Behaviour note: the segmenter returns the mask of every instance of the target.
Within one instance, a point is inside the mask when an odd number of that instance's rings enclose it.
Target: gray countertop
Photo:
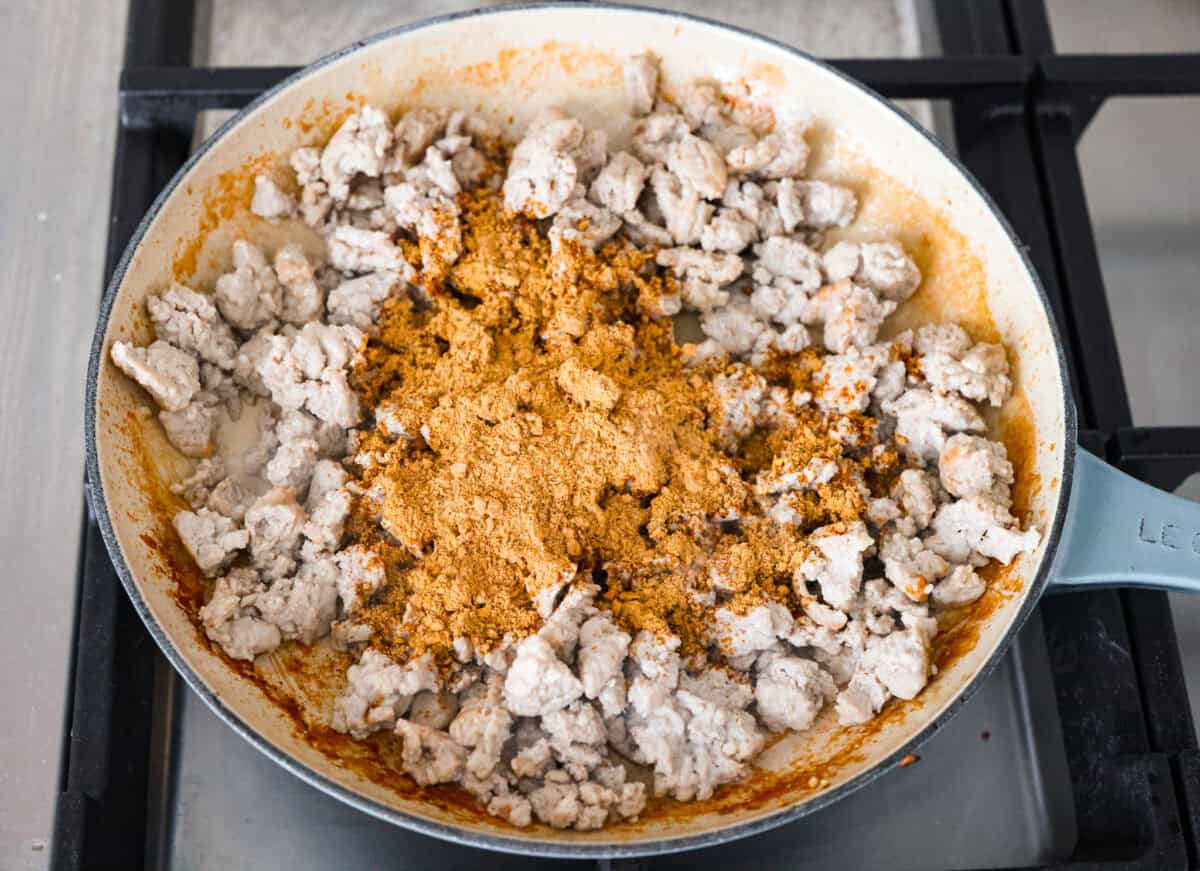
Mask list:
[[[9,0],[0,12],[0,172],[0,284],[4,315],[0,321],[0,552],[4,558],[7,607],[0,611],[0,757],[0,870],[19,871],[46,866],[62,742],[79,534],[82,519],[83,389],[87,355],[100,295],[116,117],[116,85],[125,25],[125,0],[103,0],[82,4],[69,0]]]

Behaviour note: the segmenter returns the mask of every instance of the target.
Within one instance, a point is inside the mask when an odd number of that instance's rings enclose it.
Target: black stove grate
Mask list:
[[[1077,140],[1108,96],[1200,95],[1200,55],[1056,56],[1043,0],[934,0],[945,57],[839,61],[835,64],[889,97],[948,100],[960,157],[994,197],[1026,245],[1042,278],[1064,338],[1085,446],[1137,477],[1169,490],[1200,469],[1200,427],[1133,428],[1076,153]],[[1072,869],[1200,868],[1200,758],[1166,594],[1129,590],[1088,592],[1048,598],[1041,606],[1074,798],[1078,840],[1071,857],[1050,867]],[[54,869],[136,868],[156,865],[159,834],[147,823],[166,778],[154,748],[170,731],[152,717],[155,696],[170,692],[170,673],[120,588],[89,510],[80,565],[80,597],[73,684],[52,853]],[[291,68],[192,68],[193,0],[131,0],[122,85],[105,281],[151,201],[187,157],[198,111],[241,107],[291,72]]]

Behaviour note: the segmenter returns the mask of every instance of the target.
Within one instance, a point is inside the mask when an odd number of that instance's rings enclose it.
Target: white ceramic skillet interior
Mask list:
[[[303,779],[370,814],[440,837],[492,848],[546,855],[619,856],[697,847],[764,830],[824,806],[889,768],[944,721],[996,663],[1042,588],[1062,517],[1074,446],[1074,414],[1064,399],[1064,367],[1042,291],[1007,226],[975,182],[921,129],[876,95],[811,57],[756,35],[692,17],[618,6],[537,5],[456,15],[386,33],[330,56],[283,83],[237,116],[185,166],[155,203],[123,258],[105,298],[89,373],[87,415],[90,495],[115,565],[138,611],[174,666],[215,711],[254,745]],[[112,367],[107,350],[114,340],[150,341],[142,300],[177,277],[204,290],[228,264],[231,239],[241,235],[272,249],[298,228],[270,226],[248,214],[253,175],[264,170],[287,182],[286,157],[294,147],[320,142],[348,110],[365,100],[394,112],[419,104],[468,108],[516,130],[544,106],[561,105],[589,125],[604,127],[618,146],[627,136],[628,109],[621,84],[620,59],[645,48],[659,55],[667,86],[713,78],[744,100],[773,107],[778,118],[813,115],[815,176],[845,180],[864,201],[859,233],[897,235],[916,255],[927,279],[900,322],[953,316],[981,337],[999,337],[1009,348],[1017,391],[996,424],[1019,468],[1018,502],[1043,533],[1043,546],[995,578],[990,592],[942,643],[939,672],[917,702],[891,706],[874,727],[839,731],[825,721],[808,737],[791,736],[767,750],[756,777],[704,804],[650,807],[640,822],[589,834],[513,828],[438,793],[420,795],[398,774],[387,783],[366,761],[344,762],[340,750],[319,749],[297,724],[296,712],[318,724],[328,713],[329,689],[262,657],[254,681],[207,645],[177,595],[178,586],[197,583],[166,523],[175,507],[162,486],[189,466],[165,442],[155,422],[138,415],[149,399]],[[263,684],[299,696],[291,712],[269,698]]]

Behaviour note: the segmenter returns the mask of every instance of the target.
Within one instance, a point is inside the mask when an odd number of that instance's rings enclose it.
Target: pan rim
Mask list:
[[[325,55],[264,92],[227,121],[194,152],[160,192],[133,233],[104,291],[90,352],[85,393],[85,424],[86,496],[116,572],[137,613],[165,657],[208,707],[253,747],[308,784],[369,815],[417,832],[465,846],[544,858],[617,859],[679,852],[713,846],[767,831],[813,814],[874,781],[939,731],[977,691],[1007,653],[1017,632],[1029,617],[1048,583],[1066,516],[1075,460],[1077,424],[1063,342],[1042,282],[1011,225],[978,180],[936,138],[874,90],[818,58],[768,36],[702,16],[606,0],[547,0],[449,13],[388,29]],[[633,13],[688,22],[754,40],[828,72],[870,97],[880,110],[891,112],[930,143],[970,185],[1006,234],[1034,288],[1054,340],[1063,414],[1063,468],[1041,563],[1021,594],[1025,597],[1010,626],[979,669],[927,724],[914,733],[895,751],[837,787],[748,821],[715,827],[700,834],[616,843],[570,842],[479,833],[398,810],[319,773],[269,740],[227,706],[205,683],[155,619],[122,552],[105,497],[97,447],[97,388],[107,330],[115,301],[134,254],[155,218],[195,165],[233,129],[282,92],[324,68],[364,48],[403,35],[470,18],[581,8],[591,11]]]

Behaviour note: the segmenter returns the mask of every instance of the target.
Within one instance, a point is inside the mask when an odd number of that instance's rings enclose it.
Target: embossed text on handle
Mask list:
[[[1189,538],[1184,530],[1177,524],[1166,521],[1157,524],[1152,521],[1148,525],[1146,516],[1142,516],[1139,521],[1138,538],[1143,543],[1155,545],[1171,550],[1181,550],[1189,546],[1192,553],[1200,556],[1200,531],[1195,532]]]

